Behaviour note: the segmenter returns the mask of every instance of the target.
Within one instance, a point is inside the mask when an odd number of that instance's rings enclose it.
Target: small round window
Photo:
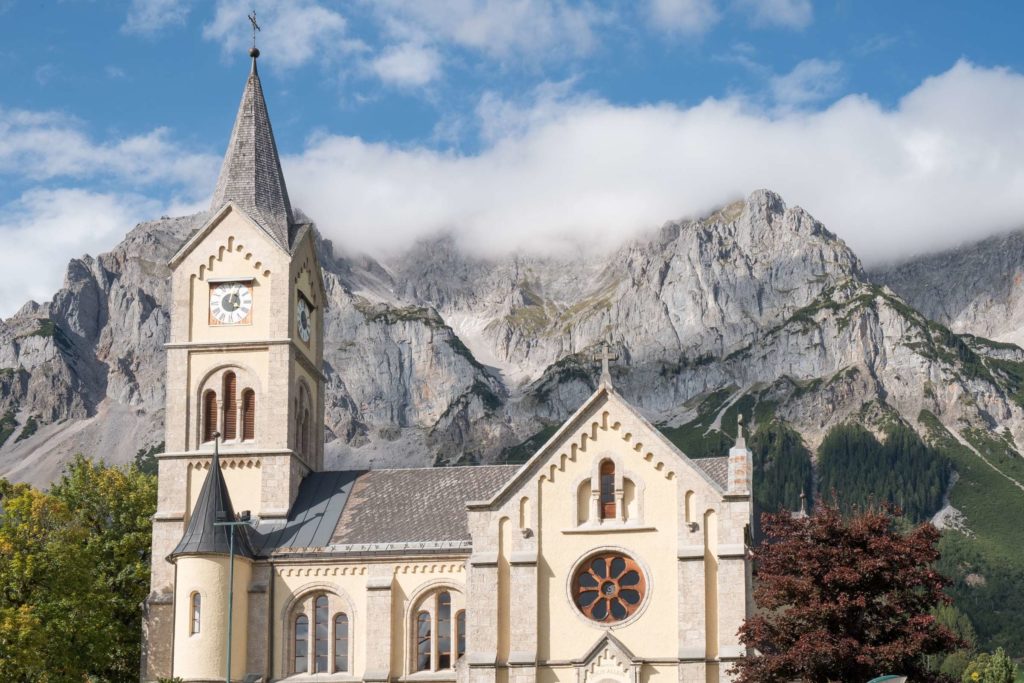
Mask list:
[[[625,620],[640,607],[646,592],[646,581],[640,566],[630,557],[618,552],[607,552],[594,555],[583,562],[573,578],[572,595],[574,603],[585,616],[597,622],[608,623]]]

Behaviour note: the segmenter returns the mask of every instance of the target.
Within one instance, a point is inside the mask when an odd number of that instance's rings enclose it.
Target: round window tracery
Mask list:
[[[587,617],[595,621],[605,623],[621,621],[635,613],[642,603],[646,592],[646,581],[642,570],[635,560],[620,552],[606,552],[593,555],[581,564],[573,578],[572,591],[573,600],[579,610]]]

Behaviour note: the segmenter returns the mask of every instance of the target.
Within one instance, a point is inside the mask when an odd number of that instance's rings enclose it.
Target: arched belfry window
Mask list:
[[[255,393],[252,389],[245,389],[242,394],[242,439],[246,441],[254,440],[255,436],[255,412],[256,408]]]
[[[615,464],[610,460],[604,460],[600,466],[600,515],[601,519],[616,519],[615,481]]]
[[[223,383],[223,408],[224,412],[222,436],[224,440],[232,440],[237,439],[237,424],[238,420],[237,393],[237,379],[234,372],[228,372],[224,374]]]
[[[215,432],[217,431],[217,396],[215,391],[210,390],[204,394],[203,403],[203,441],[208,442],[213,441]]]

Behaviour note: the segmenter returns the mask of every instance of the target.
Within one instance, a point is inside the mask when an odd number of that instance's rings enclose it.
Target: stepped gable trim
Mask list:
[[[215,213],[211,217],[171,258],[168,262],[168,266],[174,270],[209,234],[216,227],[226,218],[229,213],[234,212],[241,216],[253,227],[264,234],[274,246],[290,256],[290,251],[283,246],[265,229],[234,202],[228,202]]]
[[[167,559],[173,562],[181,555],[228,555],[230,548],[230,527],[215,525],[218,520],[234,520],[235,514],[228,490],[221,471],[219,454],[215,452],[192,513],[188,527],[179,543]],[[252,559],[255,555],[249,540],[249,527],[244,525],[234,529],[235,536],[234,551],[236,555]]]
[[[642,428],[648,430],[657,445],[703,479],[717,492],[724,495],[727,488],[673,444],[655,427],[611,387],[602,384],[532,457],[523,464],[513,477],[489,499],[466,502],[469,509],[497,509],[512,495],[519,491],[529,478],[539,475],[541,468],[556,456],[559,450],[558,445],[572,441],[581,442],[591,437],[591,431],[586,423],[597,410],[603,406],[613,404],[613,410],[622,411],[639,423]],[[651,450],[644,443],[637,441],[633,447],[640,454],[650,454]],[[622,437],[628,441],[634,441],[633,435],[626,434]]]

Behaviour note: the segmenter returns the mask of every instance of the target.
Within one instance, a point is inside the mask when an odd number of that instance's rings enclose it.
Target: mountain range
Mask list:
[[[1024,351],[1016,344],[1024,342],[1024,232],[995,237],[952,251],[867,270],[846,244],[808,213],[763,189],[697,220],[672,221],[607,253],[581,246],[576,253],[469,253],[448,235],[420,241],[385,259],[347,253],[343,244],[319,243],[326,285],[325,344],[327,464],[333,468],[420,466],[522,460],[593,391],[598,377],[597,352],[607,342],[616,358],[611,370],[615,387],[690,456],[721,455],[735,437],[740,413],[749,432],[762,435],[757,476],[773,485],[761,504],[796,508],[800,492],[823,496],[821,481],[864,489],[848,479],[866,472],[879,498],[913,505],[967,540],[984,557],[959,571],[963,585],[994,579],[999,562],[1016,562],[1024,533],[999,525],[990,503],[1019,506],[1024,499]],[[168,334],[168,258],[206,218],[199,215],[140,223],[110,253],[70,261],[63,286],[48,303],[30,302],[0,324],[0,476],[46,486],[75,452],[123,464],[142,450],[160,450],[165,395],[163,346]],[[943,464],[924,493],[913,469],[907,480],[892,479],[897,469],[873,460],[835,480],[838,431],[855,424],[883,443],[898,426]]]

